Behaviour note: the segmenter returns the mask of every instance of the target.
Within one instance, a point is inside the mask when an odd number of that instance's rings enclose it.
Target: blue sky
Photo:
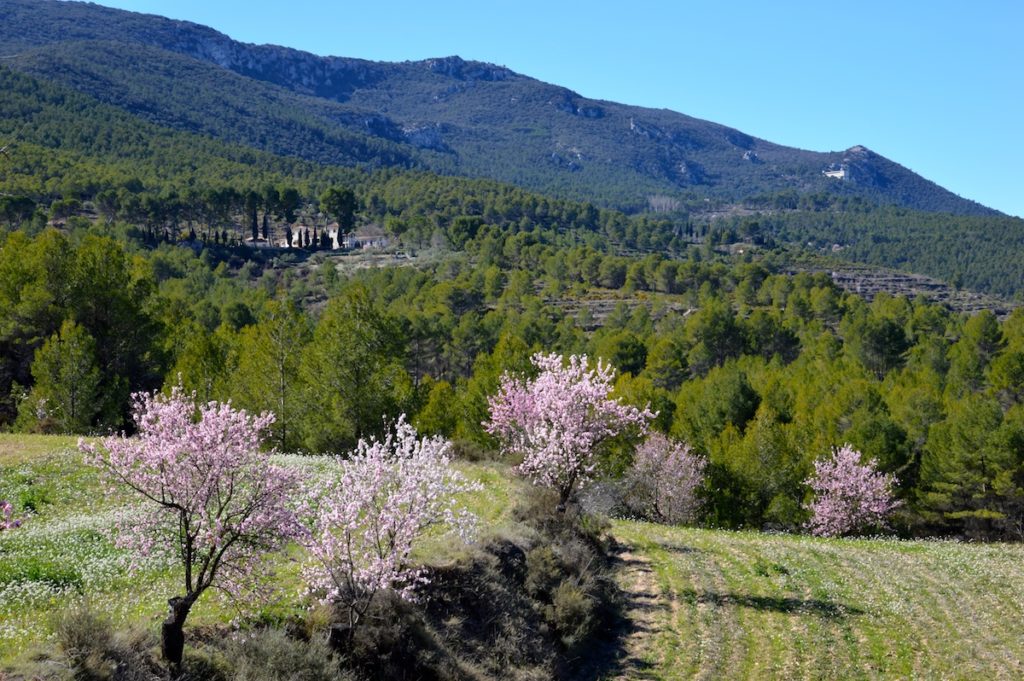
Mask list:
[[[475,1],[458,0],[366,2],[195,0],[102,0],[100,4],[195,21],[247,42],[280,44],[321,54],[398,61],[450,55],[502,64],[518,72],[571,88],[587,97],[668,109],[725,124],[773,142],[819,151],[840,150],[860,143],[957,193],[1013,215],[1024,216],[1024,7],[1022,0],[978,0],[971,2],[904,0],[725,2],[679,0],[675,2]]]

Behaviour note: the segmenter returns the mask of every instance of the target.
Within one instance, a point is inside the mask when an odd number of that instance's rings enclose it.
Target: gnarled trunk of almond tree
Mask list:
[[[577,476],[574,472],[567,482],[562,485],[559,489],[559,501],[556,507],[556,512],[563,513],[565,512],[572,497]]]
[[[175,670],[180,669],[183,655],[184,641],[183,627],[194,600],[190,598],[175,597],[168,600],[169,610],[167,619],[162,623],[161,642],[161,648],[163,657]]]

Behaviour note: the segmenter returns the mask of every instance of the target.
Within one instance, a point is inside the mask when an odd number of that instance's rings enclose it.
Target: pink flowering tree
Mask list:
[[[626,476],[627,503],[632,510],[644,517],[667,523],[680,523],[692,521],[699,507],[698,488],[703,484],[706,460],[695,454],[687,444],[673,441],[660,433],[654,433],[636,449],[632,466]]]
[[[179,563],[182,570],[182,594],[169,599],[170,612],[162,627],[162,653],[174,667],[180,666],[184,643],[183,626],[193,605],[212,586],[235,596],[253,589],[266,566],[265,553],[279,549],[303,532],[290,500],[299,487],[298,473],[271,464],[267,454],[260,451],[261,437],[275,419],[269,412],[256,416],[217,402],[196,406],[194,397],[176,386],[170,396],[135,394],[134,418],[139,434],[104,438],[98,447],[80,440],[79,447],[102,470],[107,484],[112,488],[128,488],[144,500],[142,514],[126,514],[118,521],[116,544],[134,551],[133,569],[139,567],[139,558],[162,556]]]
[[[348,458],[336,457],[330,469],[315,483],[312,496],[318,506],[307,546],[311,559],[303,572],[312,594],[321,601],[340,605],[348,615],[348,633],[350,637],[378,593],[390,590],[405,600],[414,600],[417,587],[427,582],[426,572],[414,562],[412,552],[418,540],[437,526],[445,526],[467,540],[475,525],[475,516],[458,506],[457,494],[480,489],[452,467],[448,455],[449,443],[440,437],[420,438],[403,414],[382,440],[361,440]]]
[[[877,469],[877,462],[873,459],[862,465],[860,453],[848,444],[833,450],[832,458],[815,461],[815,474],[806,481],[815,496],[807,507],[812,514],[807,526],[813,534],[820,536],[840,536],[855,533],[871,527],[883,526],[886,518],[899,504],[893,493],[896,482],[894,475],[881,473]]]
[[[517,470],[538,485],[554,488],[559,494],[559,508],[564,509],[577,487],[590,479],[596,465],[596,452],[601,443],[632,426],[645,432],[647,424],[656,415],[646,408],[641,410],[610,398],[615,373],[613,367],[598,361],[596,368],[589,368],[587,357],[572,355],[566,364],[561,355],[537,353],[530,359],[539,372],[536,378],[528,380],[504,374],[497,394],[489,398],[491,420],[484,424],[486,431],[500,439],[504,450],[523,457]]]
[[[0,531],[15,529],[21,525],[21,520],[14,517],[14,509],[13,504],[6,500],[0,499]]]

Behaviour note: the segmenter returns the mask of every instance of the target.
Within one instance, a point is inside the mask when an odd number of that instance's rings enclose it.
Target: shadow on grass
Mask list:
[[[705,552],[701,549],[671,542],[656,542],[656,545],[661,549],[671,553],[682,555],[690,555]]]
[[[605,628],[596,634],[583,659],[574,662],[574,673],[569,676],[572,681],[624,678],[641,680],[657,678],[655,665],[637,655],[635,650],[631,650],[628,641],[639,634],[646,637],[656,635],[659,630],[654,624],[663,612],[669,612],[669,603],[661,597],[660,591],[652,592],[643,588],[642,584],[653,579],[652,570],[649,564],[642,560],[623,556],[625,546],[617,546],[610,562],[611,569],[615,572],[630,570],[639,572],[638,588],[623,589],[619,591],[619,598]]]
[[[864,614],[864,611],[856,607],[823,599],[805,599],[793,597],[753,596],[744,594],[726,593],[719,593],[711,591],[698,592],[691,589],[680,591],[680,597],[693,602],[706,603],[719,607],[737,606],[762,611],[790,614],[808,614],[831,620],[836,620]]]

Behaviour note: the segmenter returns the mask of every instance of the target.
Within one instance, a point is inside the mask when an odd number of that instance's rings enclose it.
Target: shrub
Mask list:
[[[230,678],[231,664],[224,654],[217,646],[196,646],[186,651],[183,657],[180,673],[171,675],[173,681],[226,681]]]
[[[156,681],[161,676],[147,652],[155,642],[142,632],[115,632],[109,618],[96,612],[89,604],[83,603],[62,612],[56,622],[55,631],[58,649],[65,659],[76,681]]]
[[[580,533],[580,526],[576,524],[576,533],[563,532],[555,537],[548,537],[546,542],[528,551],[526,555],[526,574],[523,587],[564,649],[571,650],[586,642],[601,621],[600,604],[610,604],[612,587],[604,574],[605,561],[601,550],[594,545],[592,537]],[[582,514],[577,521],[590,517]]]
[[[704,480],[705,460],[693,453],[687,444],[672,441],[660,433],[654,433],[637,448],[633,464],[626,477],[624,499],[627,508],[631,513],[652,520],[674,524],[693,521],[699,507],[698,491]]]
[[[586,640],[596,625],[595,611],[596,605],[594,596],[570,578],[561,582],[552,595],[552,603],[548,611],[548,619],[559,635],[560,640],[566,649],[572,649]]]
[[[900,504],[892,495],[896,482],[894,475],[881,473],[877,469],[877,461],[873,459],[864,464],[860,465],[861,453],[846,444],[841,448],[835,449],[831,458],[814,462],[815,474],[806,481],[814,493],[814,498],[807,508],[812,512],[807,525],[813,534],[823,536],[839,536],[859,532],[872,527],[882,527],[889,513]]]
[[[526,557],[527,574],[524,584],[527,593],[534,598],[543,598],[547,599],[562,579],[563,569],[561,562],[550,545],[543,545],[534,548],[527,552]]]
[[[231,662],[231,669],[227,677],[228,681],[275,681],[279,679],[289,679],[293,681],[344,681],[352,678],[350,673],[342,670],[338,656],[331,650],[324,638],[318,636],[307,640],[293,638],[280,629],[263,629],[243,634],[231,640],[225,647],[226,656]]]

